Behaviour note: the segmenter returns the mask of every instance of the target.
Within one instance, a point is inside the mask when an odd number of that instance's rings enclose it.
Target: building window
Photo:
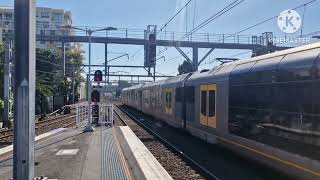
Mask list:
[[[62,14],[52,14],[52,20],[55,21],[62,21],[63,17]]]
[[[55,31],[54,30],[50,30],[50,34],[51,36],[55,36]]]
[[[41,12],[41,17],[44,18],[49,18],[49,12]]]
[[[55,23],[55,27],[57,28],[61,28],[62,27],[61,23]]]
[[[40,35],[45,35],[45,30],[40,30]]]
[[[0,14],[0,20],[2,20],[3,19],[2,14],[1,12]]]
[[[43,24],[43,28],[49,28],[49,22],[45,22],[44,20]]]
[[[40,44],[44,45],[45,43],[45,41],[40,41]]]
[[[36,22],[37,28],[41,29],[42,28],[49,28],[49,22],[45,21],[38,21]]]
[[[62,35],[66,36],[70,34],[69,33],[68,31],[62,31]]]
[[[13,16],[12,13],[4,13],[4,20],[12,20]]]

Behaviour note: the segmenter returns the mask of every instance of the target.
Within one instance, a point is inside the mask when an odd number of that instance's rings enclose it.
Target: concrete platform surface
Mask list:
[[[110,180],[117,179],[121,180],[144,179],[172,179],[168,174],[137,137],[133,133],[130,128],[114,127],[115,128],[98,127],[94,133],[83,133],[81,129],[56,130],[56,132],[49,135],[42,135],[42,139],[37,141],[35,157],[36,164],[35,169],[35,175],[47,177],[50,179],[81,180],[96,180],[105,179]],[[0,161],[0,180],[9,180],[12,176],[12,159],[8,155],[7,149],[5,154],[9,157],[6,161],[2,156],[2,161]],[[1,149],[0,151],[0,159],[1,157]]]
[[[149,180],[171,180],[172,178],[152,154],[144,145],[138,137],[134,133],[129,127],[126,126],[116,127],[117,136],[125,155],[130,167],[140,167],[138,168],[133,168],[132,171],[135,177],[142,177]]]

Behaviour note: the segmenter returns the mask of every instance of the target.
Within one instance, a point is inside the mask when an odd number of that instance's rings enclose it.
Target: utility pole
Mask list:
[[[110,67],[109,65],[107,68],[107,83],[108,85],[110,81],[109,81]]]
[[[13,173],[13,179],[18,180],[30,180],[34,178],[34,155],[35,121],[35,71],[36,69],[35,64],[36,58],[35,54],[36,36],[36,0],[15,0],[14,3],[15,31],[15,67],[14,114],[14,128]]]
[[[198,48],[197,47],[193,47],[193,63],[192,61],[193,65],[193,71],[197,71],[198,69]]]
[[[156,65],[154,65],[153,70],[154,70],[153,75],[153,79],[155,82],[156,74]]]
[[[67,26],[63,26],[63,28],[69,28],[76,29],[81,31],[85,31],[87,36],[88,36],[89,50],[88,54],[89,58],[88,74],[87,83],[88,81],[87,87],[88,91],[88,105],[89,109],[88,111],[89,117],[88,119],[86,129],[85,127],[84,132],[93,132],[94,130],[91,123],[92,121],[91,110],[92,112],[91,105],[91,90],[92,90],[90,77],[91,69],[91,49],[92,37],[92,33],[100,31],[104,31],[117,30],[117,28],[111,27],[109,27],[101,29],[94,30],[88,29],[83,29],[75,27],[73,27],[70,25],[65,25]]]
[[[12,57],[12,40],[7,37],[5,40],[5,52],[4,71],[4,103],[3,122],[3,127],[6,128],[11,128],[9,124],[10,124],[9,113],[10,115],[10,76],[11,72],[10,65],[10,61]]]
[[[92,114],[91,99],[91,80],[90,79],[91,75],[90,77],[91,69],[91,36],[93,32],[90,29],[86,32],[88,33],[89,43],[89,59],[88,57],[89,61],[89,68],[88,66],[89,71],[88,86],[88,109],[89,107],[88,111],[89,117],[88,119],[86,129],[85,127],[84,132],[92,132],[94,131],[94,127],[93,129],[91,122],[92,124],[92,119],[91,112]]]
[[[75,67],[74,65],[73,71],[72,84],[72,93],[73,97],[72,95],[73,99],[73,104],[75,104],[75,79],[74,81],[75,77]]]
[[[63,74],[65,77],[66,69],[66,60],[65,49],[66,51],[65,46],[65,42],[62,42],[62,49],[63,63]]]
[[[107,74],[110,73],[106,70],[108,70],[108,54],[107,56],[108,52],[107,49],[108,51],[108,46],[107,48],[108,44],[106,42],[105,44],[105,87],[107,84]],[[106,32],[108,32],[107,30]]]

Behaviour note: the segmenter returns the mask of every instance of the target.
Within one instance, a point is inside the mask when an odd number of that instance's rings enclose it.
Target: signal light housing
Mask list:
[[[97,90],[93,90],[91,94],[91,101],[95,103],[101,102],[100,101],[100,92]]]
[[[95,70],[94,77],[94,81],[102,81],[102,71],[98,70],[96,72]]]

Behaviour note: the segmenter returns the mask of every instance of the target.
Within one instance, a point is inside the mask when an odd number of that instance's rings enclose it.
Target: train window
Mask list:
[[[166,107],[168,107],[168,100],[169,102],[168,97],[168,92],[165,92],[165,97]]]
[[[282,60],[284,56],[277,56],[279,57],[275,57],[258,61],[252,68],[250,75],[250,83],[261,83],[272,82],[275,78],[277,66],[280,61],[281,60]]]
[[[201,91],[201,115],[202,113],[205,117],[206,115],[206,111],[207,97],[207,91]]]
[[[145,103],[148,104],[149,104],[149,95],[148,91],[145,91],[144,95],[145,93]]]
[[[251,82],[250,78],[253,77],[250,74],[251,69],[256,62],[248,62],[250,63],[241,64],[237,65],[233,70],[231,73],[231,83],[234,85],[246,84],[250,84]]]
[[[172,97],[172,93],[170,92],[168,92],[168,108],[171,108]]]
[[[167,108],[171,108],[171,100],[172,102],[171,98],[172,98],[171,92],[165,92],[165,98],[166,106]]]
[[[186,102],[190,102],[193,103],[195,98],[195,88],[193,87],[179,87],[181,88],[176,88],[176,92],[175,97],[176,102],[183,102],[184,99]]]
[[[170,102],[169,97],[169,92],[166,92],[166,107],[169,108],[170,108],[169,105],[169,100]]]
[[[180,88],[176,88],[176,93],[175,98],[176,102],[182,102],[183,100],[183,96],[184,96],[183,92],[183,88],[179,87]]]
[[[318,48],[319,49],[314,49],[306,51],[294,53],[286,55],[280,63],[279,66],[279,71],[278,78],[277,80],[281,82],[284,81],[294,81],[305,80],[309,80],[313,79],[312,72],[312,68],[315,62],[315,61],[319,54],[320,49]]]
[[[320,54],[317,58],[316,63],[314,64],[316,64],[313,70],[314,70],[315,77],[316,79],[320,79]]]
[[[216,109],[215,104],[216,99],[215,94],[216,94],[214,90],[209,90],[209,117],[211,117],[215,116],[215,107]]]
[[[185,98],[186,102],[194,103],[195,99],[195,88],[193,87],[185,87]]]

